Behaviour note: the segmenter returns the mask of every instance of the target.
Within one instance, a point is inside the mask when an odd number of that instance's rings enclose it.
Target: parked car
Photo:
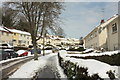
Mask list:
[[[40,54],[41,54],[41,51],[38,47],[37,49],[37,53]],[[32,49],[30,50],[31,54],[34,54],[34,49]]]
[[[46,46],[45,45],[44,50],[52,50],[52,46]]]
[[[14,47],[9,44],[5,43],[6,44],[0,44],[0,48],[4,48],[2,49],[6,48],[4,49],[12,48]]]
[[[11,49],[0,49],[0,60],[7,60],[5,59],[11,58],[18,57],[18,54],[13,51],[15,50]]]
[[[0,49],[0,60],[6,60],[8,58],[9,54],[2,49]]]
[[[3,50],[9,54],[9,57],[7,58],[13,58],[18,57],[18,54],[12,49],[5,49]]]
[[[57,51],[58,51],[60,50],[56,47],[53,47],[52,51],[53,53]]]
[[[17,53],[19,57],[26,56],[28,55],[28,51],[26,50],[19,50],[15,53]]]
[[[28,47],[30,52],[32,53],[30,54],[34,54],[34,50],[33,45],[29,45],[29,47]],[[39,49],[37,45],[37,53],[40,54],[41,54],[41,50],[40,47]]]

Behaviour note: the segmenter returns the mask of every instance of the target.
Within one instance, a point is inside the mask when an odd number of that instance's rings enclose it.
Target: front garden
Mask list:
[[[111,66],[105,63],[108,63],[114,65],[118,65],[120,64],[118,60],[119,60],[120,55],[118,54],[112,55],[112,57],[108,55],[100,56],[90,56],[84,57],[72,56],[68,56],[68,53],[66,57],[66,53],[64,53],[65,51],[62,52],[62,51],[58,53],[59,63],[62,68],[63,68],[64,72],[68,78],[68,80],[104,80],[106,78],[110,78],[108,79],[113,80],[119,76],[117,72],[117,67],[116,67]],[[90,61],[86,59],[96,59],[94,60],[90,60]],[[102,61],[104,62],[100,62],[100,60]],[[109,59],[106,59],[107,58]]]

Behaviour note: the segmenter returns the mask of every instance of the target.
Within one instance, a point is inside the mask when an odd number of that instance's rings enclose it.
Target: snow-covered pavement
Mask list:
[[[22,66],[21,67],[21,68],[17,70],[14,74],[9,77],[10,78],[33,78],[36,74],[38,72],[44,69],[45,68],[47,67],[45,66],[49,66],[49,69],[50,67],[52,71],[55,72],[56,70],[57,76],[59,73],[60,78],[66,78],[66,77],[63,72],[63,71],[59,65],[57,55],[57,53],[52,53],[50,54],[45,56],[39,57],[38,61],[36,61],[32,60],[28,62]]]
[[[57,63],[57,59],[56,61],[57,57],[56,55],[53,56],[49,57],[45,67],[43,68],[45,69],[41,69],[39,72],[38,78],[59,78],[60,74],[58,72],[57,65],[56,67]]]

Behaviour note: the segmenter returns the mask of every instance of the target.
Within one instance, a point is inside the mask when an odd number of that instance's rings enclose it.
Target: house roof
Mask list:
[[[9,32],[22,34],[29,35],[30,35],[30,33],[23,31],[14,29],[10,29],[2,26],[0,26],[0,30],[3,31]]]
[[[119,16],[117,15],[119,14],[117,14],[113,16],[107,20],[103,23],[99,25],[98,25],[88,34],[84,37],[84,39],[91,34],[94,30],[99,28],[100,27],[104,27],[110,23]]]

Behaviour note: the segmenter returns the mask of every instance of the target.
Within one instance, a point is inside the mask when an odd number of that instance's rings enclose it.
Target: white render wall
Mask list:
[[[97,49],[95,47],[97,46],[99,50],[102,48],[104,48],[106,50],[111,50],[109,51],[118,50],[119,49],[120,51],[120,21],[119,23],[120,19],[118,21],[118,15],[117,15],[115,16],[114,16],[108,20],[104,23],[98,26],[97,33],[98,31],[97,37],[93,37],[92,39],[89,39],[90,35],[94,33],[95,31],[95,29],[88,34],[84,39],[84,47],[87,48],[92,48]],[[115,33],[112,32],[112,25],[115,23],[117,23],[117,32]],[[99,32],[100,28],[102,28],[101,32]],[[97,45],[94,44],[97,43]]]
[[[116,19],[109,24],[107,28],[108,32],[107,35],[108,33],[108,40],[107,38],[108,42],[107,40],[108,44],[108,50],[117,50],[118,48],[118,31],[119,33],[118,29],[119,25],[118,24],[118,18]],[[112,30],[112,24],[115,24],[113,23],[117,23],[117,32],[113,33]]]
[[[117,23],[118,21],[118,27],[119,25],[118,30],[118,48],[120,51],[120,17],[119,15],[118,19]]]

